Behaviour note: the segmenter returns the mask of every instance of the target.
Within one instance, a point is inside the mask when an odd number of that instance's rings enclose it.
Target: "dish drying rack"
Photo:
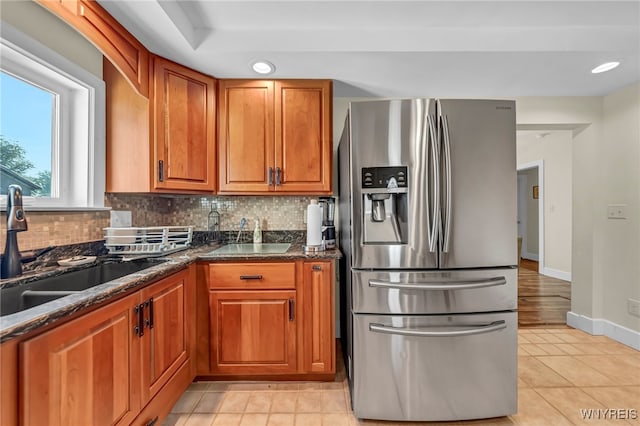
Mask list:
[[[109,254],[126,255],[143,255],[148,256],[167,255],[185,249],[191,244],[193,233],[193,226],[159,226],[157,227],[133,227],[113,228],[115,227],[102,228],[105,232],[105,247],[109,250]]]

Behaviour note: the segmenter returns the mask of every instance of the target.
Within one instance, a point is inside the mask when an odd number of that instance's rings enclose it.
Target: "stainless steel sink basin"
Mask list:
[[[210,254],[222,255],[263,254],[282,254],[287,252],[291,245],[290,243],[264,243],[260,244],[228,244],[210,252]]]
[[[80,270],[71,272],[26,283],[18,286],[0,289],[0,315],[3,316],[19,312],[68,295],[77,293],[90,288],[165,262],[167,260],[150,258],[123,262],[106,262]]]

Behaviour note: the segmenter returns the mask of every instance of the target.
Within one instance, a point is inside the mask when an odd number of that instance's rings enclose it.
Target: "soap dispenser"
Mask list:
[[[260,224],[260,220],[256,219],[255,222],[255,226],[253,234],[253,242],[256,243],[262,243],[262,232]]]

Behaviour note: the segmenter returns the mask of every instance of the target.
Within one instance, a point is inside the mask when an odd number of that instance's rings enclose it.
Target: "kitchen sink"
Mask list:
[[[287,252],[291,245],[290,243],[263,243],[261,244],[228,244],[210,252],[210,254],[223,255],[232,255],[255,254],[282,254]]]
[[[149,258],[137,260],[112,262],[108,261],[83,269],[37,280],[13,287],[0,289],[0,316],[13,314],[65,296],[78,293],[90,288],[145,269],[163,263],[166,259]]]

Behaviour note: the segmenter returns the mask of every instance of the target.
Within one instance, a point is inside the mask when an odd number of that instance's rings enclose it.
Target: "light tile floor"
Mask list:
[[[560,425],[583,424],[640,425],[640,352],[602,336],[593,336],[568,327],[555,328],[525,328],[519,330],[519,348],[518,414],[512,416],[492,419],[460,422],[387,422],[356,419],[350,409],[349,394],[342,361],[334,382],[197,382],[192,384],[173,408],[164,426],[293,426],[420,425]],[[590,410],[601,418],[584,419],[581,410]]]

